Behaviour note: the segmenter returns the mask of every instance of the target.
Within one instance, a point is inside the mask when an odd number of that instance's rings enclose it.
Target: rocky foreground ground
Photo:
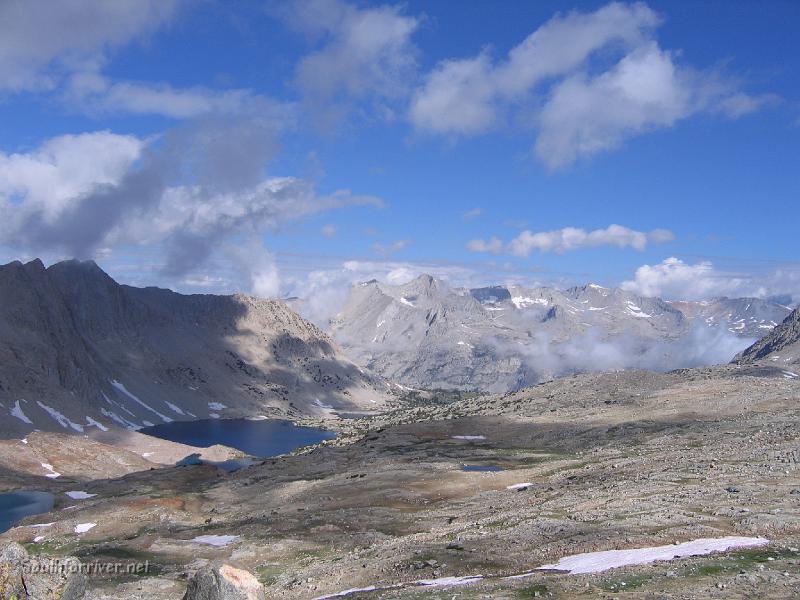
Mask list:
[[[565,378],[506,395],[452,399],[434,394],[417,396],[392,412],[366,419],[330,421],[340,434],[336,441],[227,475],[213,466],[168,467],[144,460],[130,449],[107,475],[77,467],[57,480],[30,473],[0,472],[0,485],[9,490],[23,480],[32,489],[56,490],[60,497],[53,513],[30,518],[0,537],[0,541],[20,541],[31,554],[76,557],[83,562],[148,561],[148,574],[88,576],[86,598],[182,598],[193,574],[208,563],[225,563],[254,574],[265,587],[266,598],[314,598],[355,588],[380,588],[351,595],[356,598],[797,598],[800,588],[800,379],[770,365],[716,367],[665,374],[623,372]],[[581,575],[542,570],[524,578],[507,578],[580,552],[657,546],[724,536],[764,537],[769,545]],[[419,581],[479,575],[484,577],[459,586],[421,586]],[[62,495],[66,488],[83,490],[92,497],[77,501]],[[462,465],[502,467],[501,471],[465,472]],[[34,528],[29,525],[53,522],[49,527]],[[96,525],[79,534],[81,524]]]

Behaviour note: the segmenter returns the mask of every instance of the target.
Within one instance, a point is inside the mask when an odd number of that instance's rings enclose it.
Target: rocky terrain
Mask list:
[[[800,363],[800,309],[796,309],[777,327],[770,333],[755,343],[735,358],[738,363],[752,363],[765,360],[778,364],[789,365]]]
[[[266,598],[310,599],[357,589],[352,598],[795,598],[800,585],[800,433],[798,429],[800,382],[768,362],[658,373],[635,371],[577,375],[502,395],[456,398],[443,394],[410,394],[403,406],[368,418],[331,421],[339,439],[227,475],[212,466],[165,467],[100,477],[71,471],[68,481],[39,476],[35,488],[57,492],[54,512],[29,518],[0,537],[0,542],[18,541],[34,556],[72,556],[86,564],[116,560],[146,562],[152,570],[142,575],[87,576],[85,598],[181,599],[191,581],[208,580],[208,569],[221,564],[252,573],[264,587]],[[695,557],[676,545],[672,560],[585,574],[533,569],[582,552],[656,547],[732,537],[751,539],[751,546]],[[95,495],[82,500],[69,499],[62,493],[68,487]],[[464,467],[494,467],[495,471],[465,471]]]
[[[450,288],[442,281],[426,275],[398,287],[373,281],[354,286],[344,307],[331,322],[331,334],[355,362],[390,379],[414,388],[478,390],[497,392],[511,391],[557,376],[619,368],[639,368],[663,371],[675,368],[728,362],[735,354],[776,327],[792,309],[768,300],[749,298],[722,298],[701,302],[667,302],[593,284],[564,290],[502,286],[473,289]]]
[[[228,447],[217,445],[206,448],[197,448],[122,429],[117,429],[95,434],[91,437],[39,431],[33,432],[22,439],[0,439],[0,492],[36,488],[41,485],[43,476],[53,482],[48,488],[65,491],[70,490],[77,482],[120,477],[136,472],[174,464],[188,455],[197,453],[205,460],[219,462],[244,456],[242,452]]]
[[[427,391],[392,386],[349,363],[326,336],[281,304],[244,297],[187,296],[118,286],[91,263],[64,263],[45,269],[39,262],[2,268],[2,381],[5,439],[0,440],[0,491],[36,490],[54,495],[53,511],[24,519],[0,536],[0,596],[80,600],[204,598],[617,598],[794,598],[800,588],[800,379],[793,354],[800,343],[796,312],[729,365],[662,372],[626,370],[579,374],[500,394]],[[503,296],[499,289],[451,292],[423,278],[418,289],[384,300],[374,283],[362,287],[366,298],[386,305],[375,312],[388,316],[396,305],[428,310],[427,328],[443,339],[459,321],[468,330],[487,312],[513,312],[502,304],[549,303],[555,319],[583,319],[579,312],[641,312],[642,333],[687,326],[685,313],[660,300],[635,299],[595,286],[564,294],[575,311],[561,316],[557,296]],[[213,464],[174,463],[194,451],[213,462],[242,455],[229,447],[199,449],[152,438],[135,430],[152,415],[179,418],[269,413],[270,408],[301,423],[333,428],[338,438],[229,473]],[[81,566],[77,575],[31,577],[31,571],[55,563]],[[413,313],[396,319],[414,325]],[[352,408],[360,418],[344,418]]]
[[[352,409],[381,405],[391,388],[386,382],[351,363],[328,336],[279,302],[246,296],[181,295],[167,290],[119,285],[92,262],[66,261],[47,268],[37,260],[24,264],[15,261],[0,268],[0,437],[20,437],[34,429],[79,434],[104,432],[113,428],[139,429],[144,426],[178,420],[259,415],[295,417],[323,412],[325,406]]]

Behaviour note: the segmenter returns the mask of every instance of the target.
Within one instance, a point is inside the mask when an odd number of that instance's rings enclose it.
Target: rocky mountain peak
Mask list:
[[[40,260],[25,264],[15,262],[0,267],[0,432],[26,432],[33,428],[78,433],[118,426],[131,429],[177,420],[223,416],[316,414],[327,407],[353,409],[381,402],[386,394],[386,382],[349,362],[330,337],[291,310],[283,302],[244,295],[183,295],[164,289],[120,285],[92,261],[64,261],[45,269]]]
[[[764,337],[738,355],[733,361],[739,363],[751,363],[763,360],[771,360],[780,364],[795,364],[800,362],[800,308],[796,308],[784,321]]]
[[[428,274],[421,274],[416,278],[409,282],[399,287],[403,292],[412,294],[421,295],[428,297],[432,297],[438,294],[444,286],[441,281]]]
[[[332,336],[355,361],[391,379],[412,387],[475,389],[503,392],[556,375],[596,368],[589,352],[584,360],[584,345],[607,344],[618,368],[643,365],[673,368],[703,364],[681,345],[692,344],[692,331],[702,338],[705,334],[725,338],[727,344],[712,344],[720,350],[704,351],[709,362],[727,362],[740,349],[784,319],[788,311],[780,305],[735,300],[669,303],[660,299],[643,297],[622,289],[589,284],[564,290],[544,287],[529,288],[510,284],[469,289],[453,288],[425,274],[404,285],[354,286],[344,307],[332,322]]]

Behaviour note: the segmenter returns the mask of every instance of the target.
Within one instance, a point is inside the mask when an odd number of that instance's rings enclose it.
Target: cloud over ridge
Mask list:
[[[674,239],[674,233],[665,229],[658,229],[648,232],[638,231],[614,223],[606,228],[587,231],[581,228],[571,227],[551,231],[535,232],[526,229],[506,244],[494,236],[487,241],[478,239],[469,241],[466,246],[470,251],[497,254],[506,253],[524,258],[529,256],[534,251],[545,253],[551,252],[560,254],[576,250],[603,246],[628,247],[641,251],[651,244],[665,243]]]

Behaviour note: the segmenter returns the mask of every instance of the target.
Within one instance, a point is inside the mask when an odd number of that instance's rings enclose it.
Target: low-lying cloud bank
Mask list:
[[[596,372],[623,369],[637,369],[664,372],[676,369],[728,363],[739,352],[751,345],[756,339],[738,337],[722,327],[709,327],[701,323],[695,323],[686,333],[674,339],[664,341],[623,335],[608,338],[595,328],[562,342],[555,342],[545,333],[536,334],[530,343],[507,342],[496,338],[488,338],[483,341],[498,356],[504,358],[517,357],[523,361],[527,372],[526,385],[545,379],[583,372]]]
[[[718,268],[709,259],[692,264],[675,257],[670,257],[655,265],[643,265],[636,270],[633,279],[623,282],[620,287],[625,290],[644,296],[686,300],[701,300],[717,297],[748,297],[765,298],[782,296],[785,303],[800,303],[800,265],[787,264],[763,273],[733,272]]]

